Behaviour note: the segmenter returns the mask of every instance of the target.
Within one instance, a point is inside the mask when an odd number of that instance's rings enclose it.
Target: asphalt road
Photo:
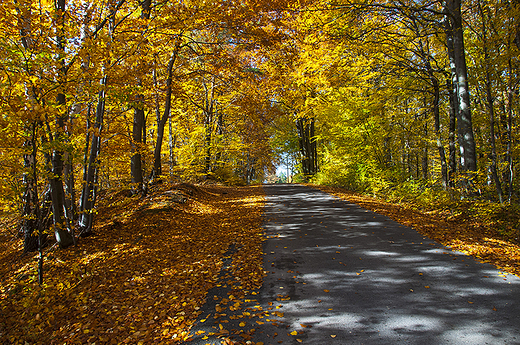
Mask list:
[[[503,274],[491,265],[479,263],[469,256],[451,250],[386,217],[369,211],[320,191],[298,185],[265,185],[268,201],[265,214],[265,231],[268,238],[264,246],[264,268],[267,273],[255,303],[270,313],[258,323],[258,319],[242,320],[251,323],[244,328],[256,328],[252,341],[270,344],[520,344],[520,279],[515,276]],[[193,343],[221,343],[198,338]],[[226,293],[217,289],[208,295]]]

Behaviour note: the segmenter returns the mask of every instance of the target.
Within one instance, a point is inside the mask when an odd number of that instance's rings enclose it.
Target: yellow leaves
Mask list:
[[[291,333],[289,334],[294,336],[298,334],[298,332],[297,331],[296,331],[289,332]]]
[[[42,342],[48,343],[47,334],[60,342],[93,343],[107,330],[100,325],[114,325],[108,340],[151,343],[182,341],[189,338],[189,329],[193,327],[193,335],[197,331],[195,321],[199,316],[206,293],[215,283],[222,264],[221,248],[226,248],[232,240],[242,248],[234,254],[231,270],[241,286],[258,287],[261,283],[262,245],[259,225],[260,221],[261,188],[236,189],[221,187],[199,188],[191,197],[194,202],[163,213],[146,213],[139,210],[139,198],[128,202],[120,202],[130,198],[107,195],[102,200],[97,220],[103,236],[84,240],[78,250],[57,251],[45,263],[46,275],[44,288],[39,288],[36,282],[18,282],[20,287],[16,288],[14,276],[6,280],[6,285],[15,288],[20,299],[14,304],[12,299],[4,298],[7,289],[0,289],[0,309],[8,311],[5,321],[10,330],[7,336],[17,340],[23,339],[24,333],[11,322],[23,322],[43,334]],[[222,313],[226,308],[239,310],[243,302],[239,289],[219,301]],[[29,254],[15,271],[33,272],[33,261]],[[205,313],[200,320],[202,326],[214,318]],[[120,241],[122,228],[129,235],[126,241]],[[52,326],[57,323],[68,325],[60,329]],[[118,218],[124,211],[128,219]],[[24,314],[24,310],[32,310],[32,315]],[[207,218],[208,222],[200,223],[200,218]],[[113,227],[115,219],[121,223]],[[220,325],[225,328],[223,320]]]
[[[274,314],[279,317],[284,317],[284,313],[276,311],[275,310]]]

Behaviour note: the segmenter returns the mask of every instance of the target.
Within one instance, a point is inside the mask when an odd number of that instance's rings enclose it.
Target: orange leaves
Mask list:
[[[91,343],[97,340],[148,344],[162,342],[175,344],[189,339],[191,327],[199,315],[208,290],[215,285],[222,263],[222,257],[231,242],[238,248],[233,259],[232,274],[239,278],[236,286],[237,292],[220,301],[218,308],[224,313],[228,310],[238,310],[243,302],[239,292],[241,287],[257,287],[262,281],[261,258],[261,237],[257,235],[259,231],[262,192],[260,188],[193,187],[194,191],[186,204],[172,204],[167,210],[158,206],[168,185],[163,185],[160,190],[152,190],[148,199],[142,200],[120,196],[102,198],[96,231],[97,236],[84,239],[79,246],[65,251],[53,251],[46,261],[46,284],[42,290],[36,285],[30,257],[12,271],[27,272],[27,277],[17,282],[13,274],[0,289],[0,308],[5,316],[6,338],[13,342],[41,344],[50,343],[51,336],[57,342]],[[18,327],[20,322],[29,326],[41,334],[35,338]],[[211,318],[204,317],[200,322],[208,324]]]

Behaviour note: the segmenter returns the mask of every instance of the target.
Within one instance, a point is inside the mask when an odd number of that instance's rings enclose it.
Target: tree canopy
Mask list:
[[[131,186],[133,194],[145,196],[150,185],[166,180],[178,182],[212,180],[230,184],[246,184],[264,181],[282,161],[292,166],[294,180],[340,185],[360,192],[422,195],[427,200],[438,198],[478,198],[502,203],[518,202],[518,141],[519,47],[520,27],[517,2],[472,0],[424,1],[243,1],[131,1],[85,2],[73,0],[39,1],[16,0],[3,3],[0,25],[1,149],[1,207],[4,212],[18,212],[23,220],[20,229],[28,251],[36,250],[39,237],[52,228],[58,243],[65,248],[93,231],[96,197],[101,189]]]

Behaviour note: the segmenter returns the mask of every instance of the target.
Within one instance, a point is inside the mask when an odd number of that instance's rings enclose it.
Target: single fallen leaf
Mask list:
[[[424,287],[427,289],[429,289],[431,287],[427,285],[427,286]]]
[[[323,291],[327,293],[331,291],[330,290],[324,289]]]
[[[335,338],[337,336],[335,335],[329,335],[333,338]]]
[[[297,335],[298,334],[297,331],[293,331],[289,334],[292,335]]]

